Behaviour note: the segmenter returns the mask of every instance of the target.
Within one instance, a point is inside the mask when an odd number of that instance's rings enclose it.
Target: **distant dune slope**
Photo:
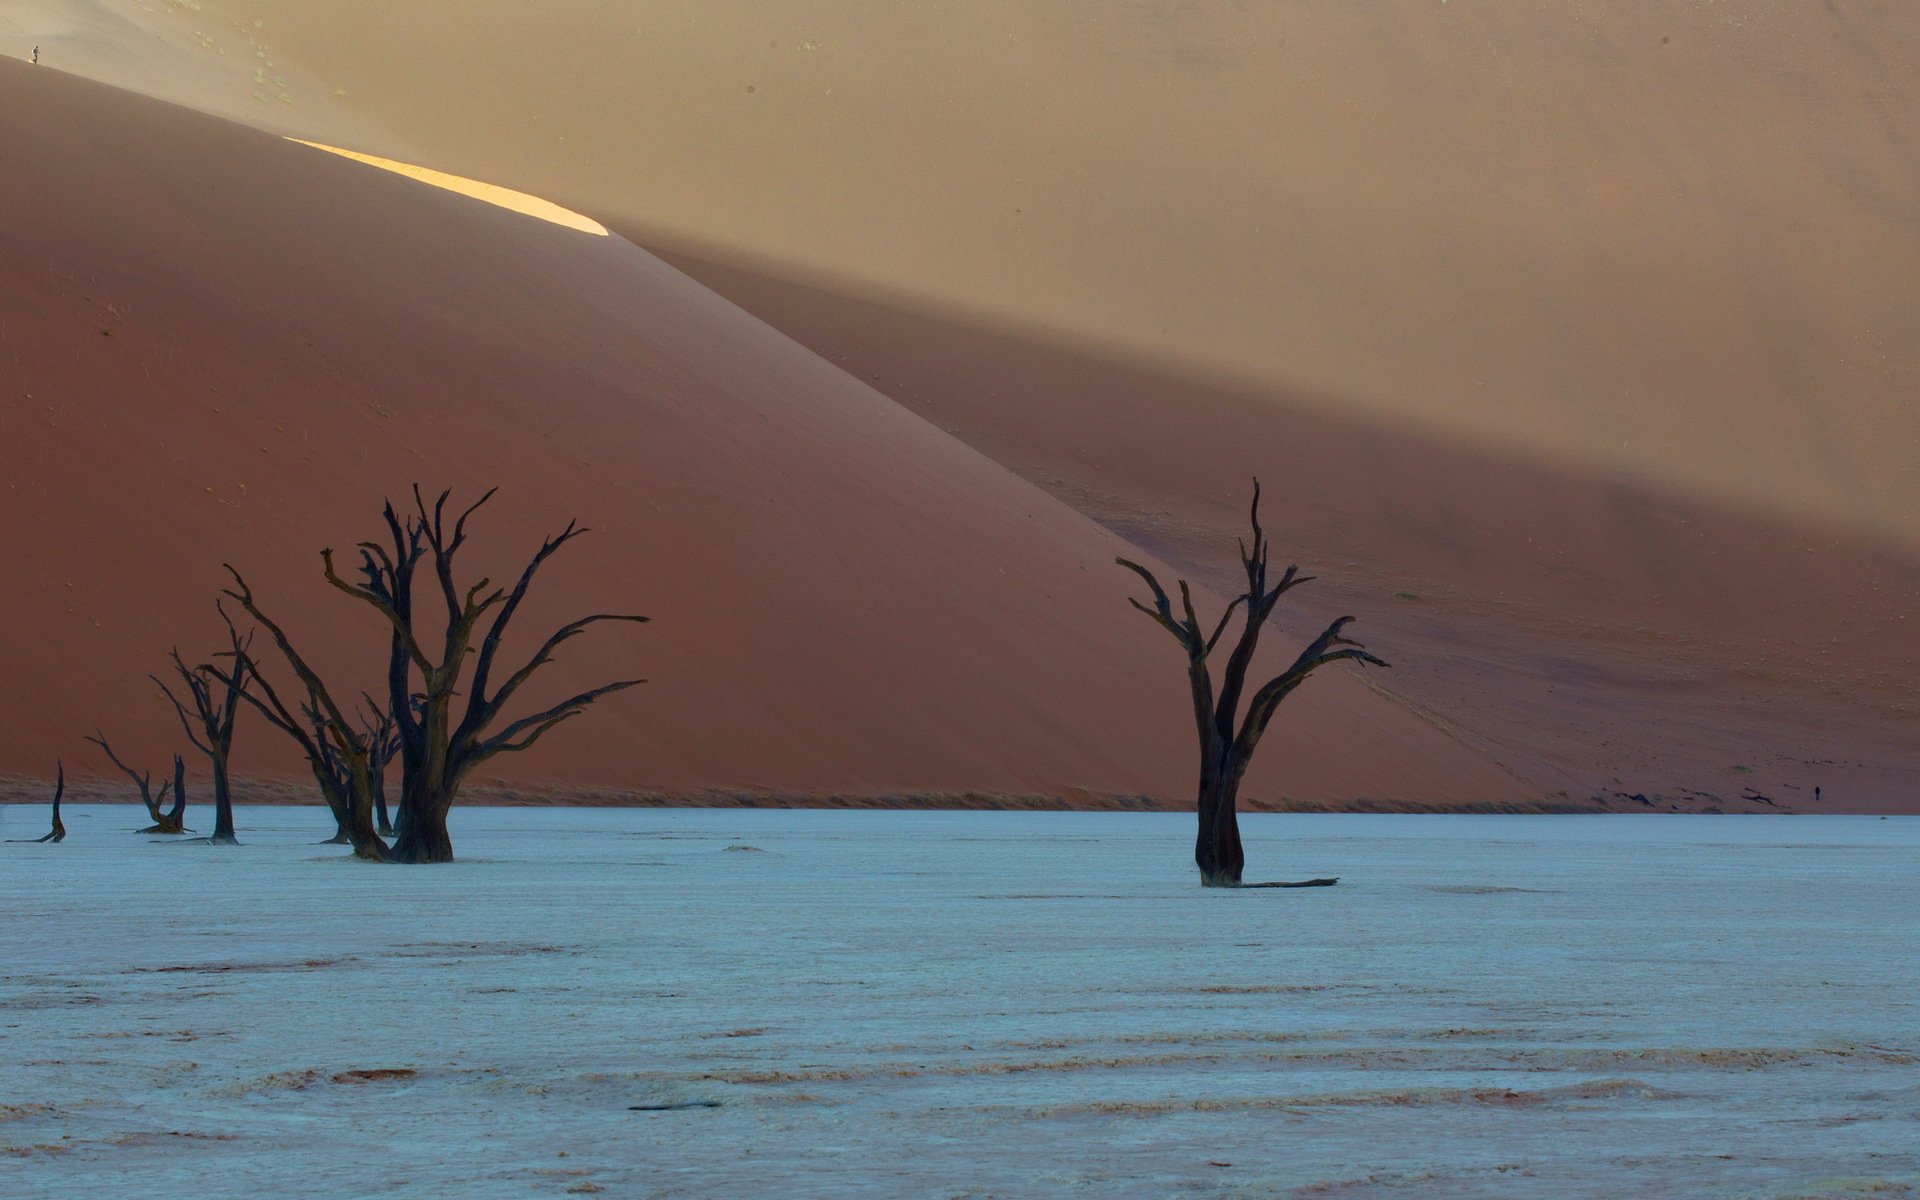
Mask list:
[[[1920,412],[1888,403],[1916,383],[1920,240],[1914,234],[1920,9],[1866,0],[1607,6],[1483,0],[1473,3],[1138,3],[1127,0],[954,0],[880,7],[860,0],[556,0],[208,0],[168,19],[261,43],[275,63],[295,63],[320,86],[257,115],[286,126],[334,125],[342,105],[459,172],[535,191],[617,224],[825,273],[852,285],[1255,385],[1307,395],[1794,516],[1829,517],[1920,540],[1920,476],[1910,466]]]
[[[634,609],[655,618],[644,630],[605,629],[569,646],[547,689],[635,672],[651,679],[500,771],[510,782],[682,790],[761,787],[797,791],[1186,792],[1191,772],[1177,651],[1124,603],[1128,583],[1110,559],[1125,543],[623,240],[578,232],[239,126],[40,68],[0,62],[0,453],[4,453],[0,773],[100,772],[81,736],[99,726],[130,754],[153,765],[181,739],[146,676],[176,642],[189,656],[211,649],[221,561],[243,566],[260,596],[344,680],[379,660],[379,629],[319,579],[318,549],[375,534],[379,498],[413,483],[503,490],[477,527],[472,565],[500,577],[571,516],[596,532],[550,565],[522,634],[590,609]],[[1502,771],[1358,681],[1338,676],[1300,693],[1254,793],[1497,802],[1529,795]],[[294,764],[256,728],[246,739],[243,770],[289,775]]]

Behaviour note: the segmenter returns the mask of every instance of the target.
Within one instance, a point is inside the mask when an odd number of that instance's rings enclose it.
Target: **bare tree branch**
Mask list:
[[[1139,564],[1123,558],[1116,558],[1116,563],[1134,572],[1144,580],[1152,591],[1155,603],[1154,608],[1149,608],[1136,599],[1128,598],[1131,604],[1167,629],[1192,656],[1202,649],[1184,627],[1175,619],[1168,594],[1151,571]]]
[[[163,780],[157,796],[153,793],[151,772],[138,772],[121,760],[108,743],[102,731],[96,730],[96,734],[84,739],[101,747],[110,761],[134,783],[154,825],[153,829],[140,832],[168,832],[164,828],[168,819],[161,806],[166,803],[172,787],[170,782]]]

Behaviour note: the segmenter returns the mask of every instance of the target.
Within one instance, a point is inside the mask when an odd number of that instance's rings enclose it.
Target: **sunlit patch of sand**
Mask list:
[[[429,185],[458,193],[502,208],[578,231],[604,237],[609,235],[607,228],[592,219],[535,196],[420,166],[296,138],[288,140],[399,174]]]

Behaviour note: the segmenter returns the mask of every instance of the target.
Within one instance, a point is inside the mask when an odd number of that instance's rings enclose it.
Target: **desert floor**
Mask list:
[[[1906,1196],[1920,1186],[1920,979],[1910,933],[1920,918],[1920,820],[1296,815],[1247,819],[1251,878],[1339,874],[1340,887],[1303,892],[1202,892],[1188,862],[1191,819],[1157,814],[732,812],[494,809],[456,813],[460,865],[421,872],[362,866],[320,846],[314,810],[243,809],[240,849],[148,845],[125,807],[79,806],[64,847],[0,846],[0,926],[9,930],[0,979],[0,1194],[23,1199],[82,1195],[492,1197],[555,1195],[1115,1196]],[[38,835],[38,815],[7,809],[4,833]]]

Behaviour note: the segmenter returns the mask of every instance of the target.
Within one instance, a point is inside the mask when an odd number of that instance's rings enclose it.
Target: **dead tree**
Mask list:
[[[157,676],[151,676],[176,711],[189,742],[209,759],[216,815],[215,828],[208,842],[217,845],[238,845],[234,828],[229,770],[232,744],[239,708],[249,673],[247,654],[253,635],[241,636],[222,606],[219,611],[230,638],[227,656],[235,663],[217,697],[214,690],[215,674],[211,663],[188,668],[176,648],[171,656],[175,672],[187,692],[188,703],[184,703],[167,683]]]
[[[294,707],[284,702],[251,649],[241,649],[230,672],[211,667],[212,678],[230,688],[245,684],[242,696],[268,723],[294,740],[308,760],[309,768],[342,834],[357,857],[384,862],[393,861],[390,849],[373,828],[373,791],[369,776],[369,755],[365,739],[345,710],[335,702],[322,679],[293,645],[282,627],[258,607],[250,587],[237,571],[227,566],[235,586],[225,591],[266,631],[305,692],[305,701]],[[242,669],[252,678],[244,681],[236,678]]]
[[[63,841],[66,834],[60,815],[60,807],[64,789],[64,765],[57,760],[57,777],[56,788],[52,801],[51,829],[49,833],[38,839],[9,839],[18,843],[45,844],[57,844]]]
[[[1241,887],[1244,857],[1237,825],[1237,792],[1247,767],[1279,704],[1319,668],[1343,660],[1384,667],[1388,665],[1342,634],[1353,617],[1341,616],[1299,654],[1290,668],[1258,689],[1247,704],[1244,720],[1239,719],[1240,706],[1262,630],[1284,593],[1314,578],[1299,575],[1297,566],[1288,566],[1279,580],[1268,587],[1270,546],[1258,518],[1260,488],[1256,478],[1251,508],[1252,544],[1239,543],[1247,589],[1231,601],[1210,634],[1200,625],[1187,580],[1178,580],[1183,610],[1176,616],[1167,593],[1149,569],[1121,557],[1116,562],[1139,575],[1151,589],[1154,604],[1129,601],[1175,637],[1186,654],[1192,707],[1200,748],[1196,861],[1204,887]],[[1236,609],[1245,606],[1244,625],[1228,659],[1217,697],[1207,661],[1224,634]]]
[[[509,593],[483,578],[463,589],[455,580],[455,559],[467,540],[466,522],[494,495],[491,489],[449,524],[446,511],[451,492],[443,492],[431,507],[414,487],[415,512],[402,519],[390,502],[383,510],[389,543],[360,543],[359,584],[339,576],[331,548],[322,552],[325,575],[331,585],[378,611],[390,629],[387,711],[398,734],[403,786],[393,856],[405,863],[446,863],[454,858],[445,820],[464,780],[474,768],[496,755],[529,749],[547,732],[607,696],[645,681],[621,680],[582,692],[537,712],[501,724],[510,701],[564,643],[599,622],[646,622],[645,616],[597,613],[566,623],[544,641],[533,655],[496,685],[494,678],[503,637],[543,563],[585,531],[576,522],[544,541]],[[445,624],[436,631],[414,612],[414,576],[426,565],[445,608]],[[476,653],[473,643],[489,613],[492,617]],[[464,695],[464,708],[455,715],[455,695]]]
[[[157,797],[153,791],[151,772],[137,772],[121,760],[109,745],[101,731],[85,739],[101,747],[111,762],[133,781],[154,825],[136,832],[144,833],[175,834],[184,833],[184,796],[175,796],[172,810],[163,812],[161,806],[165,804],[173,787],[172,783],[162,782]]]

